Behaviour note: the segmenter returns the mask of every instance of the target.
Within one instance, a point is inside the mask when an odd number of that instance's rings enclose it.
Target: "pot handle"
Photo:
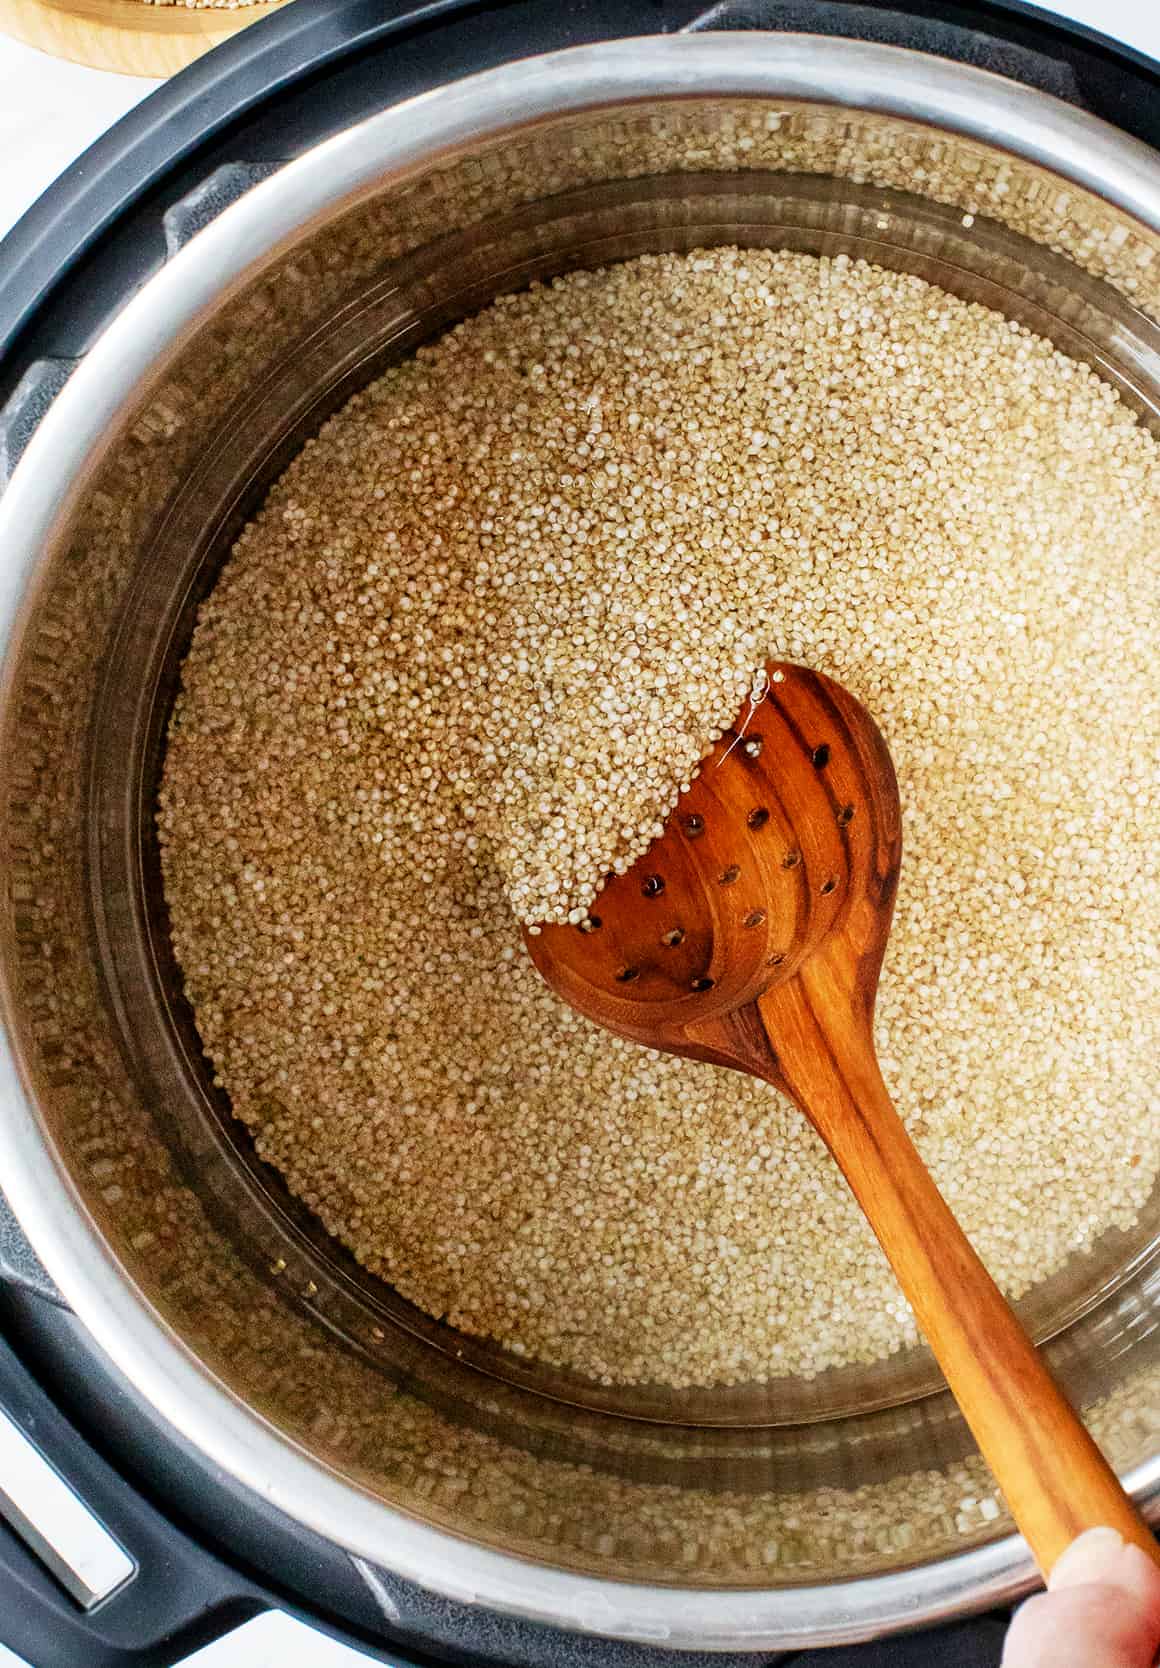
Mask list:
[[[278,164],[230,162],[217,167],[164,210],[160,227],[164,248],[155,250],[146,270],[134,274],[138,284],[183,248],[197,232],[260,182],[278,171]],[[30,363],[6,402],[0,408],[0,494],[4,491],[39,422],[80,362],[80,355],[37,358]]]
[[[37,1668],[165,1668],[270,1607],[268,1598],[161,1515],[98,1454],[35,1382],[5,1338],[0,1335],[0,1641]]]

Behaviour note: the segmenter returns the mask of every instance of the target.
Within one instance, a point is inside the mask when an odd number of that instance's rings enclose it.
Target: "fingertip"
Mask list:
[[[1117,1531],[1109,1527],[1094,1527],[1079,1535],[1065,1550],[1051,1569],[1047,1581],[1048,1592],[1053,1592],[1080,1585],[1108,1579],[1124,1549],[1123,1539]]]
[[[1137,1545],[1131,1544],[1124,1547],[1120,1559],[1119,1572],[1115,1578],[1118,1585],[1130,1593],[1155,1629],[1160,1643],[1160,1563]]]

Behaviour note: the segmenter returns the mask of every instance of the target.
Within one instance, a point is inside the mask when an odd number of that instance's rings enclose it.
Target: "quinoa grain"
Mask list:
[[[1156,444],[1094,372],[994,313],[864,262],[717,248],[640,260],[504,298],[352,399],[289,468],[241,539],[199,618],[170,732],[158,821],[174,942],[208,1056],[265,1158],[367,1267],[450,1324],[608,1383],[724,1384],[876,1359],[914,1339],[913,1319],[823,1148],[794,1110],[762,1084],[620,1043],[563,1009],[540,982],[521,947],[518,923],[583,919],[604,880],[645,850],[705,751],[737,712],[767,655],[803,661],[840,678],[874,713],[893,747],[907,823],[903,884],[878,1010],[883,1069],[936,1177],[1004,1289],[1017,1296],[1112,1226],[1131,1226],[1160,1169],[1155,1111],[1157,718]]]

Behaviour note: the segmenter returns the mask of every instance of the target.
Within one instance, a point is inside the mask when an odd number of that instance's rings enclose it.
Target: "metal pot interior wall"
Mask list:
[[[868,258],[1003,310],[1095,366],[1149,422],[1160,423],[1160,241],[1102,200],[1008,154],[929,127],[831,106],[708,97],[634,104],[534,124],[381,186],[312,225],[194,327],[109,434],[44,565],[22,636],[3,743],[5,851],[21,901],[2,942],[19,1046],[46,1126],[89,1213],[146,1301],[217,1377],[301,1448],[386,1503],[488,1546],[596,1575],[698,1586],[772,1587],[895,1570],[945,1557],[1008,1532],[1006,1520],[962,1522],[958,1502],[993,1488],[923,1350],[862,1368],[723,1391],[611,1390],[533,1365],[450,1331],[359,1270],[261,1161],[209,1076],[169,947],[152,825],[163,733],[196,610],[237,533],[295,449],[356,388],[449,323],[533,279],[651,251],[729,242]],[[1153,1456],[1160,1378],[1155,1279],[1146,1267],[1160,1224],[1156,1199],[1134,1231],[1112,1233],[1031,1292],[1021,1309],[1115,1461],[1126,1470]]]

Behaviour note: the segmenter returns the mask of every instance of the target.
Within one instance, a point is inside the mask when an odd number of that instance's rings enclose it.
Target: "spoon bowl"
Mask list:
[[[867,961],[862,971],[871,1001],[892,912],[902,852],[897,781],[886,745],[869,714],[834,681],[800,667],[777,664],[768,667],[765,696],[720,738],[649,851],[622,876],[610,876],[586,920],[578,926],[548,926],[526,939],[534,963],[558,994],[586,1016],[622,1036],[671,1052],[705,1058],[713,1023],[796,976],[804,963],[835,933],[853,932]]]

